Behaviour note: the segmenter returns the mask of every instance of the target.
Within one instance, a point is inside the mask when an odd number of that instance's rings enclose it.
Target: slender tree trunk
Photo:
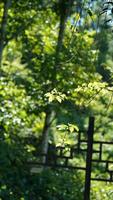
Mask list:
[[[54,74],[53,72],[54,76],[53,85],[57,84],[57,77],[58,71],[60,68],[59,64],[60,62],[60,54],[62,51],[63,42],[65,31],[66,23],[67,19],[70,14],[71,9],[73,5],[74,0],[70,0],[66,2],[65,0],[59,0],[60,17],[60,22],[59,31],[57,44],[56,49],[56,56],[54,70]]]
[[[66,5],[65,0],[59,0],[60,14],[60,20],[59,31],[57,44],[56,49],[56,53],[54,69],[52,70],[54,70],[53,75],[54,73],[53,78],[53,88],[55,88],[57,83],[57,76],[59,65],[60,53],[62,50],[63,40],[65,31],[66,21],[70,11],[70,6],[72,6],[72,4],[73,0],[70,0],[69,4],[68,2],[68,6]],[[46,112],[46,114],[44,126],[42,133],[42,153],[46,154],[48,150],[48,142],[49,132],[51,127],[51,123],[50,122],[53,118],[53,117],[55,114],[53,110],[50,110],[50,112]],[[43,163],[45,163],[45,159],[43,157]]]
[[[4,3],[4,10],[1,24],[0,33],[0,68],[2,63],[2,58],[4,46],[6,33],[6,29],[8,16],[8,11],[11,4],[11,0],[6,0]]]
[[[48,110],[46,113],[44,125],[42,135],[42,152],[40,152],[44,155],[47,153],[48,147],[49,133],[52,122],[54,118],[54,112]],[[42,163],[44,163],[46,162],[46,157],[44,156],[42,156],[42,161],[41,159]]]

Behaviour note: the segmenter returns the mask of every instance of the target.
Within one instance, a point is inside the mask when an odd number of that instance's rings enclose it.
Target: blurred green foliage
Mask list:
[[[0,70],[0,200],[83,200],[84,184],[84,174],[73,170],[61,170],[45,169],[39,173],[31,174],[31,168],[28,161],[33,159],[40,150],[40,143],[46,116],[46,112],[48,108],[55,112],[55,116],[51,124],[49,132],[49,143],[57,145],[74,145],[79,130],[87,131],[88,117],[94,115],[96,119],[95,128],[95,139],[106,140],[113,140],[112,136],[113,126],[112,122],[113,116],[112,94],[113,90],[112,77],[113,79],[113,61],[112,36],[111,29],[104,29],[101,23],[98,25],[98,14],[101,5],[101,1],[96,2],[87,0],[81,1],[74,1],[69,13],[67,11],[68,5],[65,0],[63,4],[56,0],[39,1],[34,0],[16,1],[12,0],[12,3],[8,11],[7,23],[5,37],[3,42],[4,46],[3,50],[2,63]],[[91,199],[102,200],[113,200],[113,194],[112,184],[92,182],[91,193]],[[61,16],[65,13],[66,15],[65,30],[63,35],[61,51],[56,56],[58,41],[59,27]],[[0,1],[0,13],[1,35],[4,6],[7,1]],[[81,165],[84,164],[84,158],[77,158],[77,162]],[[104,157],[107,151],[112,157],[112,149],[107,148]],[[98,167],[94,175],[102,169]]]

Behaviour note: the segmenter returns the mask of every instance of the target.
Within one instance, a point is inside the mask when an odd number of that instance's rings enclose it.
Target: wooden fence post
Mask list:
[[[85,182],[85,187],[84,196],[84,200],[90,200],[90,194],[91,178],[91,174],[92,160],[93,146],[93,142],[94,126],[94,117],[90,117],[89,120],[89,125],[87,133],[88,138],[87,145],[87,152],[86,163],[86,167]]]

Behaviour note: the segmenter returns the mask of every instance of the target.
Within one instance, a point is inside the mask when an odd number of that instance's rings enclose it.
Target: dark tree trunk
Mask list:
[[[1,24],[0,33],[0,68],[2,63],[2,58],[4,46],[6,33],[6,29],[8,16],[8,11],[11,4],[11,0],[6,0],[4,3],[4,10]]]
[[[59,0],[60,19],[59,31],[57,44],[56,49],[56,55],[53,75],[53,84],[52,82],[53,86],[51,87],[55,88],[57,83],[57,74],[59,66],[59,62],[60,56],[59,58],[60,53],[62,50],[63,40],[65,31],[66,21],[70,11],[70,7],[72,6],[73,0],[70,0],[68,4],[67,5],[65,0]],[[50,122],[55,114],[53,110],[49,111],[51,112],[46,112],[46,114],[44,126],[42,133],[42,153],[46,154],[48,150],[48,141],[49,133],[51,126],[52,122],[51,124]],[[43,157],[43,163],[45,163],[45,159]]]
[[[62,52],[62,48],[64,36],[66,23],[67,19],[70,14],[70,13],[74,0],[69,0],[71,1],[67,2],[64,0],[59,0],[59,4],[60,16],[60,24],[59,29],[58,40],[56,48],[56,57],[54,69],[54,82],[56,82],[57,76],[57,70],[61,67],[59,66],[60,58],[60,53]]]
[[[42,154],[46,154],[48,149],[48,143],[49,137],[49,133],[52,122],[54,118],[54,112],[48,110],[46,113],[44,125],[42,135],[42,145],[41,152]],[[46,159],[45,156],[42,156],[42,163],[45,163]]]

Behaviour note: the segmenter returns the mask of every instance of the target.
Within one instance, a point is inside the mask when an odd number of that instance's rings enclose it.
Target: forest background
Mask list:
[[[112,47],[113,43],[112,37],[113,3],[107,3],[100,0],[97,1],[93,0],[72,0],[68,1],[64,0],[17,0],[1,0],[0,3],[0,196],[1,200],[68,200],[82,200],[83,196],[84,174],[73,171],[44,169],[39,173],[31,173],[31,169],[27,160],[33,160],[37,152],[46,153],[48,148],[48,144],[61,145],[74,145],[78,132],[87,130],[88,120],[90,116],[95,116],[95,138],[102,140],[113,140],[113,104],[112,100],[113,96],[113,51]],[[91,199],[113,199],[113,193],[112,184],[95,183],[92,183]],[[85,162],[79,158],[78,163]],[[113,148],[108,150],[112,154]]]

